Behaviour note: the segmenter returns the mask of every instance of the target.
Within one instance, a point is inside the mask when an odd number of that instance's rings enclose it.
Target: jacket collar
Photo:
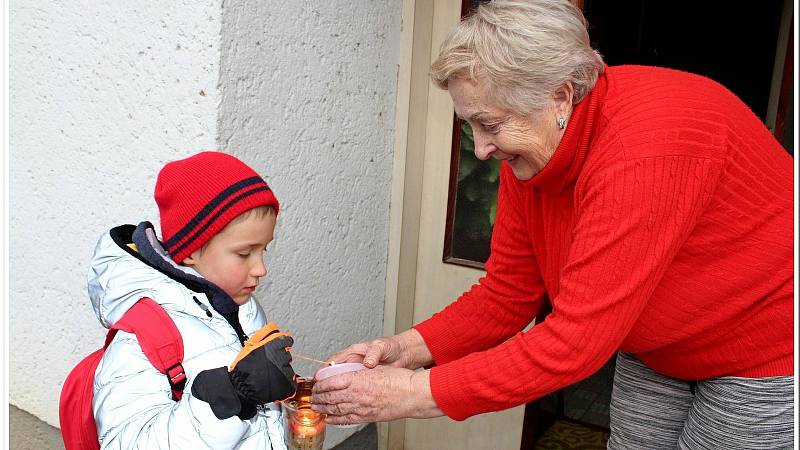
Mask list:
[[[216,285],[204,278],[192,268],[179,265],[173,261],[157,238],[153,226],[150,222],[145,221],[140,223],[133,232],[132,240],[143,260],[149,265],[194,291],[206,294],[212,307],[221,314],[238,312],[238,306],[229,295]]]
[[[154,228],[150,222],[145,221],[140,223],[132,232],[132,242],[136,245],[138,253],[144,262],[164,274],[195,292],[201,292],[206,295],[213,309],[223,316],[236,332],[242,344],[247,338],[238,319],[238,313],[239,307],[228,294],[216,285],[204,278],[192,268],[179,265],[173,261],[157,238]]]

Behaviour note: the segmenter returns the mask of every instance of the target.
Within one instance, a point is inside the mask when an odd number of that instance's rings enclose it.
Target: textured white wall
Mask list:
[[[290,330],[296,338],[295,351],[321,359],[351,343],[381,335],[385,289],[396,78],[399,50],[402,3],[355,0],[328,2],[311,1],[267,2],[260,0],[227,1],[223,10],[221,79],[220,146],[250,162],[267,177],[282,204],[275,239],[268,254],[268,281],[257,291],[269,319]],[[297,360],[295,365],[301,373],[309,367]]]
[[[157,210],[151,198],[157,172],[164,162],[187,154],[190,149],[215,147],[219,98],[218,87],[221,17],[220,0],[149,2],[123,2],[111,0],[13,1],[9,8],[10,85],[10,231],[9,342],[10,402],[56,426],[59,389],[69,369],[82,357],[102,345],[104,332],[94,316],[86,291],[87,264],[100,233],[115,224],[157,219]]]
[[[269,280],[256,292],[270,319],[295,335],[296,351],[321,358],[349,343],[381,335],[385,286],[395,94],[402,2],[346,1],[328,2],[296,1],[116,2],[108,0],[50,2],[39,0],[10,6],[10,362],[10,402],[56,426],[59,388],[71,365],[101,344],[103,331],[94,317],[86,294],[85,277],[88,260],[99,235],[111,225],[158,219],[151,197],[156,174],[163,163],[202,148],[219,148],[240,156],[268,179],[282,203],[275,240],[268,255]],[[301,375],[312,368],[295,361]]]

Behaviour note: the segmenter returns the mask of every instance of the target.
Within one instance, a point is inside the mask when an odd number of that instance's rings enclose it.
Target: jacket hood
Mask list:
[[[143,222],[138,225],[121,225],[110,230],[99,239],[90,263],[88,274],[88,292],[96,315],[105,328],[113,326],[140,298],[157,296],[154,300],[163,305],[173,299],[182,299],[181,290],[187,288],[192,291],[205,294],[213,308],[231,324],[241,339],[244,335],[238,320],[238,306],[227,293],[201,276],[191,268],[179,265],[170,258],[157,238],[151,222]],[[177,290],[173,296],[169,294],[169,290]]]

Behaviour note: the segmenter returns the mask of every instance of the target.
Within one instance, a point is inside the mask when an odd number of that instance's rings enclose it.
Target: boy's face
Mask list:
[[[239,305],[246,304],[262,277],[268,274],[263,259],[263,253],[273,238],[276,216],[273,209],[268,215],[252,213],[245,219],[230,223],[201,249],[196,250],[183,261],[184,265],[192,267],[207,279],[221,288]]]

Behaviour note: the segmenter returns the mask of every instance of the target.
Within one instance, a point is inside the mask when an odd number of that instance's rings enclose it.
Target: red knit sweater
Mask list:
[[[693,380],[729,375],[753,377],[793,374],[793,160],[743,102],[712,80],[682,72],[635,66],[608,67],[589,96],[576,106],[559,148],[544,169],[530,180],[520,183],[506,165],[502,166],[497,215],[486,276],[450,306],[417,326],[435,360],[430,376],[433,397],[444,413],[457,420],[522,404],[581,380],[599,369],[618,350],[634,353],[651,368],[670,377]],[[520,332],[536,314],[546,292],[555,310],[527,333]]]

